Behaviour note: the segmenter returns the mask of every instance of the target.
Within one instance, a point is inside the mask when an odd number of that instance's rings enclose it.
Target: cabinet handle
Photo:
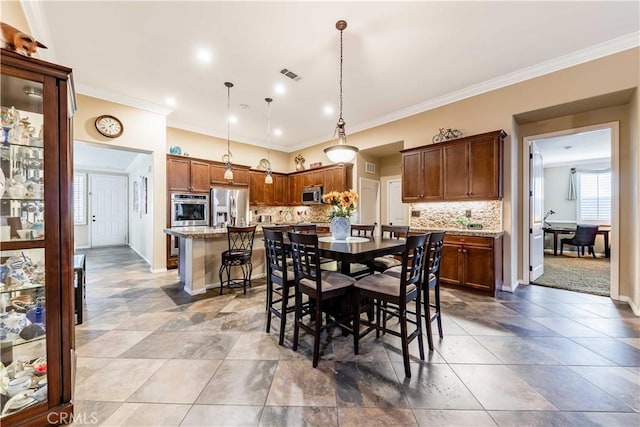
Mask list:
[[[458,252],[460,253],[463,251],[460,249],[458,249]]]

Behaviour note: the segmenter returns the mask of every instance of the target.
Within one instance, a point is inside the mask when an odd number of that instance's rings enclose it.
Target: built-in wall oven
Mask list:
[[[171,208],[170,223],[171,227],[202,226],[209,226],[209,194],[187,194],[175,193],[171,195]],[[170,236],[170,256],[178,256],[178,238],[174,236]]]
[[[171,195],[171,227],[194,226],[209,226],[209,194],[180,194],[176,193]]]

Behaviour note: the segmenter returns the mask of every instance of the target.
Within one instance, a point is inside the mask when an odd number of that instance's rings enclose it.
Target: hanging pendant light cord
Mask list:
[[[229,161],[231,160],[230,149],[230,97],[230,89],[231,85],[227,84],[228,97],[228,103],[227,108],[228,106],[227,128],[228,132],[227,131],[228,136],[227,141],[227,154]]]
[[[339,92],[340,94],[339,99],[339,119],[342,120],[343,100],[343,30],[340,30],[340,69]]]

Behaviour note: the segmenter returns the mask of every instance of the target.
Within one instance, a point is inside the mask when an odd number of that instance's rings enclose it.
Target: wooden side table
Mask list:
[[[83,302],[86,284],[85,274],[86,268],[86,259],[84,254],[75,254],[73,258],[75,282],[74,280],[75,312],[77,316],[77,324],[83,324]]]

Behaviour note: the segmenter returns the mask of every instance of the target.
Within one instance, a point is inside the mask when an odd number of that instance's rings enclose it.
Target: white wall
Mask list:
[[[151,266],[153,255],[153,192],[153,160],[151,155],[147,154],[138,154],[128,169],[129,203],[129,207],[128,211],[129,215],[129,246],[134,250]],[[133,190],[134,182],[138,182],[140,191],[142,192],[142,177],[147,177],[147,212],[145,212],[144,200],[140,200],[139,212],[135,212],[133,208],[134,204],[134,192]]]

